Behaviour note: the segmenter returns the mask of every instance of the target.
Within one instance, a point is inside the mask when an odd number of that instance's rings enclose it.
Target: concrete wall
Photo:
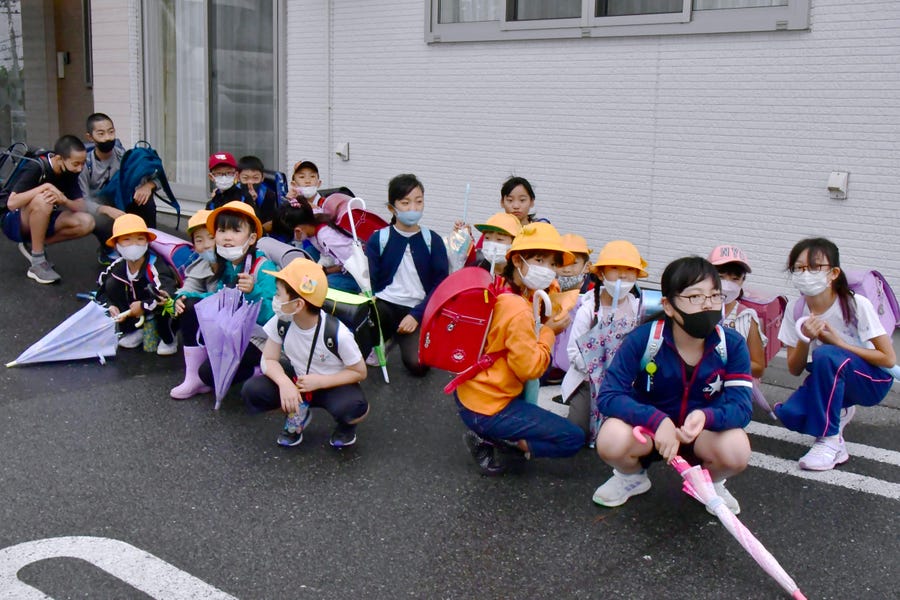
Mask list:
[[[900,2],[813,0],[809,31],[426,45],[423,40],[424,0],[329,2],[298,0],[288,3],[288,162],[304,158],[319,163],[325,184],[343,184],[375,203],[384,203],[388,179],[401,172],[416,172],[426,185],[426,224],[444,233],[461,213],[466,182],[472,183],[468,220],[475,222],[499,209],[499,186],[511,173],[529,178],[536,188],[538,214],[550,218],[561,231],[584,234],[596,250],[610,239],[626,238],[636,243],[650,262],[651,279],[657,279],[667,261],[686,253],[704,253],[726,240],[743,246],[754,262],[753,283],[782,288],[788,285],[782,269],[791,244],[808,235],[825,235],[840,245],[845,265],[877,265],[900,290],[900,255],[895,238],[900,222],[900,60]],[[851,171],[849,200],[831,201],[825,188],[831,170]],[[332,144],[350,141],[351,161],[332,160]]]
[[[91,88],[86,82],[85,69],[88,58],[85,51],[85,36],[83,6],[80,0],[54,0],[55,37],[56,51],[68,52],[70,63],[64,67],[64,78],[56,78],[57,95],[59,106],[59,130],[61,134],[72,134],[82,138],[85,131],[85,119],[93,110],[93,96]]]
[[[54,28],[54,12],[52,0],[36,0],[22,3],[23,54],[26,122],[27,143],[34,146],[51,147],[59,134],[59,124],[57,104],[57,91],[56,50]]]

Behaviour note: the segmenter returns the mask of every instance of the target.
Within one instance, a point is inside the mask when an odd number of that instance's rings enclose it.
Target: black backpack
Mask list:
[[[324,318],[323,337],[324,343],[331,353],[339,359],[341,358],[338,351],[338,337],[339,319],[323,311],[319,314]],[[277,323],[277,328],[278,334],[284,342],[287,333],[292,323],[292,319],[279,319]],[[311,354],[314,348],[310,349]]]
[[[0,219],[8,212],[7,203],[17,180],[28,162],[37,163],[41,168],[41,173],[38,184],[43,183],[47,177],[51,167],[48,156],[48,151],[40,148],[31,148],[22,142],[18,142],[13,144],[0,154],[0,204]]]

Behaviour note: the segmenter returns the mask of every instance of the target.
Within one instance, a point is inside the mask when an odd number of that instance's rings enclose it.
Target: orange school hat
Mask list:
[[[522,230],[514,239],[506,256],[509,261],[512,253],[532,250],[537,251],[561,252],[563,259],[563,265],[574,264],[575,258],[571,251],[563,246],[562,238],[558,232],[550,223],[536,222],[525,225]]]
[[[616,266],[633,268],[637,270],[639,278],[645,278],[649,275],[646,270],[647,266],[647,262],[642,258],[637,248],[630,242],[623,240],[616,240],[608,243],[601,249],[597,260],[593,265],[593,270],[597,270],[605,266]]]
[[[304,258],[296,258],[279,271],[264,270],[263,272],[274,276],[312,305],[320,308],[325,301],[328,288],[327,277],[321,265]]]
[[[207,223],[208,218],[212,211],[203,209],[191,216],[188,222],[187,233],[190,235],[193,230],[201,226],[205,228]]]
[[[224,205],[210,212],[206,223],[208,231],[214,236],[216,231],[215,222],[217,215],[223,212],[231,212],[243,217],[248,218],[255,227],[255,232],[257,236],[257,241],[263,234],[262,225],[251,206],[243,202],[237,201],[230,201]]]
[[[116,239],[123,236],[136,233],[144,234],[148,239],[148,242],[155,240],[157,236],[153,233],[149,231],[145,222],[140,216],[132,214],[125,214],[115,219],[113,226],[112,236],[105,242],[108,247],[114,248],[116,243]]]
[[[522,228],[521,223],[514,215],[503,212],[492,215],[485,223],[473,225],[477,230],[483,233],[490,232],[496,232],[514,237],[519,234]]]

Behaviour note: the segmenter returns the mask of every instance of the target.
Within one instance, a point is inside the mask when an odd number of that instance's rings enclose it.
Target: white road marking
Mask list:
[[[22,600],[48,600],[49,596],[18,579],[18,573],[23,567],[41,560],[64,557],[83,559],[126,583],[154,598],[169,600],[236,600],[234,597],[179,569],[157,557],[122,541],[107,538],[74,536],[42,539],[0,549],[0,598]]]
[[[774,426],[752,421],[744,430],[751,434],[793,443],[808,447],[812,445],[814,437],[794,432],[781,427]],[[845,442],[848,453],[853,457],[864,458],[895,466],[900,466],[900,452],[880,448],[852,442]]]
[[[847,488],[896,500],[900,500],[900,484],[889,482],[866,476],[838,469],[818,472],[801,470],[798,466],[796,460],[788,460],[759,453],[753,451],[749,462],[751,466],[794,476],[799,478]]]

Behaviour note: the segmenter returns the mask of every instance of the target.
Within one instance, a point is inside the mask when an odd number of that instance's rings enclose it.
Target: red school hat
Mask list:
[[[208,162],[208,169],[210,172],[214,168],[220,165],[227,165],[237,170],[237,162],[232,154],[228,152],[219,152],[211,155]]]

